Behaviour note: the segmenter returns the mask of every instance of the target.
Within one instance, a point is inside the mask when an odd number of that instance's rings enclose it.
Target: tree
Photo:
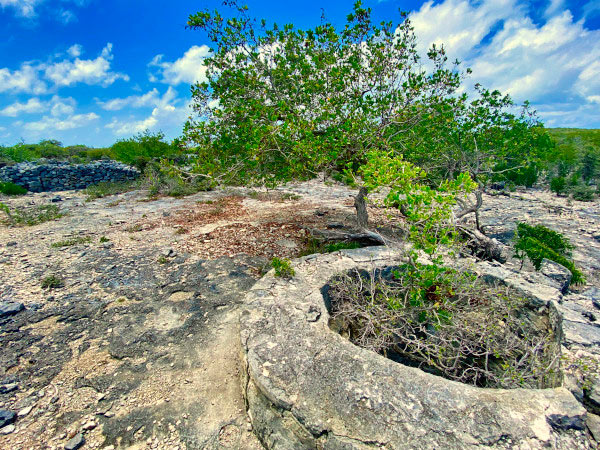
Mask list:
[[[526,104],[520,116],[509,111],[513,104],[509,97],[477,87],[477,97],[473,100],[458,91],[469,70],[460,71],[460,62],[449,63],[443,47],[432,46],[427,55],[429,71],[425,71],[416,47],[416,38],[408,16],[402,13],[399,25],[391,22],[373,23],[370,10],[357,2],[344,27],[337,29],[323,18],[320,25],[308,30],[300,30],[291,25],[269,27],[250,18],[245,7],[229,0],[223,3],[232,8],[235,16],[225,17],[218,11],[203,11],[189,16],[188,27],[205,31],[213,45],[211,57],[205,60],[208,81],[192,86],[194,116],[185,124],[184,138],[197,155],[195,172],[214,181],[275,184],[290,180],[314,177],[318,172],[344,171],[351,175],[372,176],[362,187],[374,190],[384,182],[401,193],[392,203],[406,213],[416,204],[438,221],[448,220],[447,206],[472,189],[469,174],[482,186],[494,172],[510,173],[528,166],[531,147],[544,140],[544,130]],[[423,230],[429,229],[418,215],[408,215]],[[384,162],[391,172],[384,175],[373,164]],[[411,164],[424,165],[426,172]],[[361,189],[359,195],[366,195],[367,189]],[[506,164],[498,169],[499,160]]]
[[[554,192],[559,196],[565,191],[567,183],[566,182],[565,178],[561,176],[557,176],[559,177],[552,178],[550,184],[550,189]]]

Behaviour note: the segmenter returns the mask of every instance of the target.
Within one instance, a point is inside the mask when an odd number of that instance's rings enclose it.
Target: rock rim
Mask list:
[[[590,444],[585,434],[586,410],[565,387],[549,389],[488,389],[469,386],[402,365],[354,345],[328,327],[329,316],[321,290],[333,276],[353,268],[369,269],[397,264],[401,261],[396,252],[384,247],[373,247],[305,257],[294,262],[295,276],[288,280],[275,277],[272,270],[248,291],[240,319],[243,389],[249,416],[257,436],[267,448],[283,449],[318,448],[435,448],[458,449],[481,446],[501,448],[538,448],[547,446],[557,448],[588,448]],[[560,295],[558,288],[546,291]]]

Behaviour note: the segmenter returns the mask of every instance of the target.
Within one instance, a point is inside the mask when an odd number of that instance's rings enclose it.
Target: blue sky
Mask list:
[[[103,146],[145,130],[162,131],[170,138],[178,136],[189,112],[190,84],[203,78],[203,65],[207,41],[202,33],[184,29],[188,15],[201,9],[219,6],[218,1],[86,0],[0,0],[0,144],[13,144],[22,140],[36,142],[42,139],[57,139],[68,145]],[[530,100],[547,126],[600,128],[600,0],[569,1],[565,0],[453,0],[425,1],[365,0],[364,4],[373,8],[376,19],[398,20],[398,9],[410,11],[422,51],[432,43],[444,43],[451,58],[458,58],[474,70],[469,83],[481,82],[484,86],[510,93],[516,101]],[[319,23],[322,6],[331,22],[341,24],[352,7],[352,1],[331,1],[274,2],[262,0],[246,0],[253,16],[281,23],[292,22],[300,27],[309,27]]]

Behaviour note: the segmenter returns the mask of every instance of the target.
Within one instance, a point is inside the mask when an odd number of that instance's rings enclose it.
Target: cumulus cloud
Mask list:
[[[45,116],[39,121],[28,122],[23,124],[23,128],[28,131],[36,133],[41,133],[48,130],[55,131],[62,131],[85,127],[90,125],[90,123],[100,118],[96,113],[88,113],[86,114],[76,114],[70,115],[64,118],[61,118],[53,116]]]
[[[149,75],[152,82],[159,81],[173,86],[182,83],[193,84],[193,83],[206,81],[206,68],[204,65],[204,59],[210,55],[210,48],[205,45],[200,46],[193,46],[185,52],[183,56],[173,62],[169,62],[163,61],[164,55],[156,55],[148,65],[152,68],[157,68],[157,73]]]
[[[67,24],[77,20],[74,12],[62,7],[56,9],[58,2],[52,2],[44,0],[0,0],[0,7],[3,9],[13,9],[16,15],[27,19],[35,19],[39,14],[39,9],[43,8],[45,12],[50,12],[50,17],[55,17],[64,24]],[[61,4],[70,3],[79,7],[85,6],[88,2],[88,0],[62,0]]]
[[[119,79],[130,80],[128,75],[111,71],[111,62],[113,58],[112,51],[112,44],[108,43],[99,56],[94,59],[82,60],[78,56],[73,60],[66,60],[52,64],[46,67],[44,73],[45,77],[53,82],[57,86],[69,86],[80,82],[90,85],[98,85],[107,86]],[[81,48],[75,50],[72,46],[69,50],[73,53],[81,52]]]
[[[98,101],[99,105],[104,109],[110,111],[117,111],[127,107],[132,107],[137,108],[149,106],[157,106],[161,100],[159,92],[156,88],[154,88],[145,94],[137,96],[136,95],[123,98],[116,98],[104,102]],[[170,87],[167,93],[174,92]]]
[[[0,110],[0,115],[10,117],[16,117],[25,114],[30,114],[41,113],[50,111],[51,115],[55,117],[73,114],[77,102],[72,97],[62,98],[56,95],[46,102],[37,97],[30,98],[24,103],[18,101]]]
[[[158,92],[151,91],[143,96],[132,96],[125,99],[116,99],[116,100],[126,101],[118,106],[126,105],[135,107],[146,106],[150,104],[154,106],[150,115],[142,119],[131,117],[124,119],[120,119],[114,118],[110,123],[106,125],[106,128],[111,129],[116,136],[132,135],[146,130],[157,131],[160,129],[172,128],[174,126],[180,126],[187,117],[190,111],[188,103],[184,103],[178,98],[175,90],[170,86],[161,98],[158,96]]]
[[[440,3],[427,2],[411,17],[418,37],[420,50],[426,49],[433,43],[444,43],[450,60],[456,58],[464,61],[464,66],[473,68],[473,82],[511,94],[516,101],[531,100],[550,125],[562,117],[566,121],[572,120],[564,116],[569,114],[583,127],[598,115],[593,113],[585,118],[581,114],[588,111],[592,103],[597,108],[596,100],[600,93],[600,30],[586,29],[583,17],[577,21],[561,0],[550,0],[544,12],[545,19],[540,23],[532,19],[523,1],[511,0],[446,0]]]
[[[47,84],[40,79],[39,74],[39,66],[36,66],[29,63],[23,63],[19,69],[12,71],[7,68],[0,68],[0,92],[24,92],[38,95],[46,92],[48,88]]]

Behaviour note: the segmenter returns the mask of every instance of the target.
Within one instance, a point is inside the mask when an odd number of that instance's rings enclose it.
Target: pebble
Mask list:
[[[19,417],[23,417],[29,414],[33,408],[33,406],[29,406],[20,410],[17,414]]]
[[[7,384],[0,386],[0,394],[10,393],[11,392],[17,390],[18,386],[18,384],[16,383],[9,383],[11,384]]]
[[[2,428],[13,423],[16,419],[16,414],[13,412],[9,410],[0,409],[0,428]]]

